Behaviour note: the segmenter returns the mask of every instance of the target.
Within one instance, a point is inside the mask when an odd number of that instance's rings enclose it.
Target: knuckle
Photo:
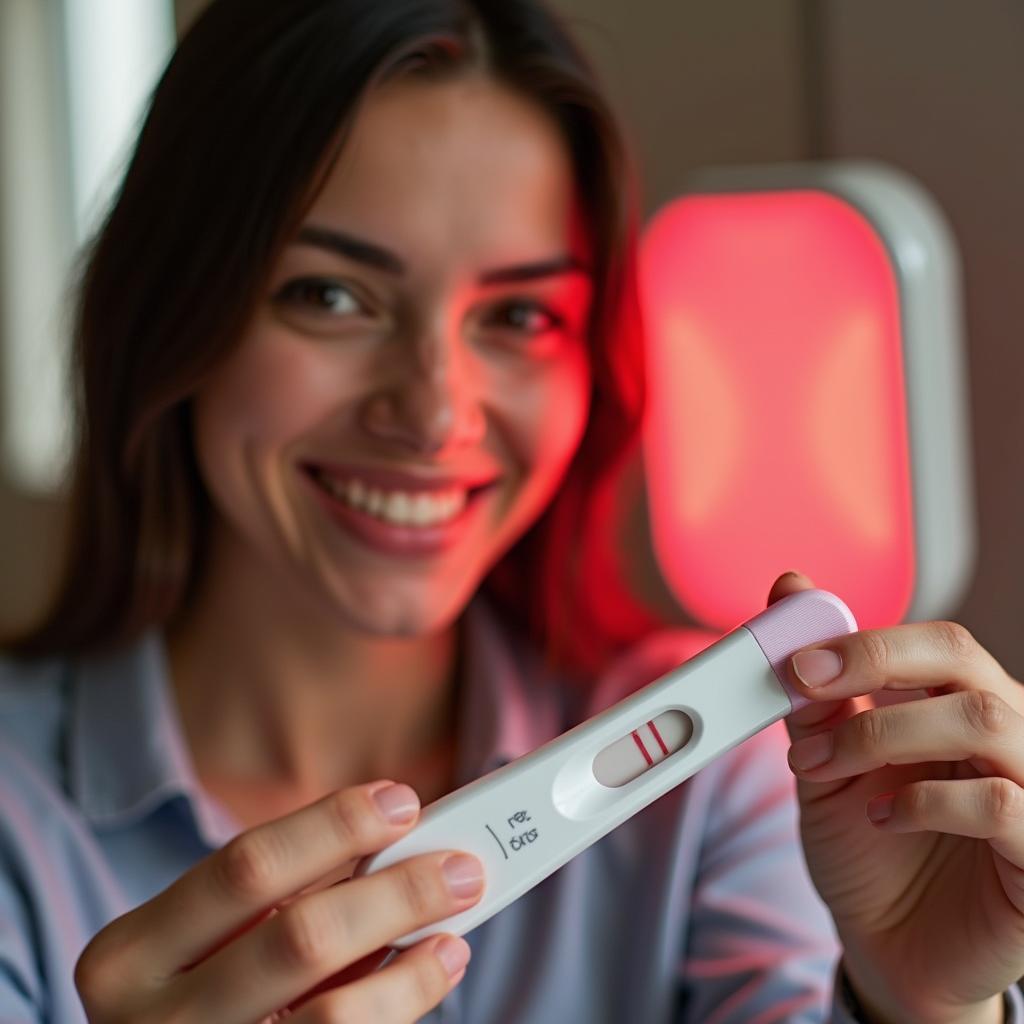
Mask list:
[[[867,630],[860,633],[861,649],[865,663],[870,672],[876,676],[885,675],[891,659],[891,645],[882,631]]]
[[[439,877],[437,866],[413,863],[407,863],[399,873],[399,881],[402,891],[402,898],[416,920],[421,921],[429,920],[437,909],[447,906],[446,891]]]
[[[854,746],[860,751],[871,752],[884,745],[889,731],[885,714],[879,713],[881,709],[872,709],[857,714],[849,721],[852,729]]]
[[[108,1004],[115,1002],[125,977],[129,977],[131,972],[124,969],[124,958],[118,951],[117,922],[94,935],[81,953],[73,969],[74,984],[86,1007],[95,1012]]]
[[[925,784],[909,785],[897,798],[901,812],[908,820],[920,825],[926,821],[932,805],[932,790]]]
[[[278,859],[273,850],[267,833],[247,832],[231,840],[220,852],[214,862],[217,870],[217,880],[220,888],[233,898],[239,898],[246,902],[260,900],[272,894]]]
[[[342,790],[330,796],[328,805],[329,819],[337,840],[342,848],[346,850],[362,848],[368,844],[373,823],[364,803],[350,790]]]
[[[1011,709],[1000,697],[990,691],[980,690],[965,692],[961,698],[964,714],[970,727],[977,733],[985,737],[997,736],[1007,728]]]
[[[1003,778],[993,778],[988,780],[986,796],[987,812],[998,828],[1018,825],[1024,812],[1024,792],[1010,780]]]
[[[291,905],[275,917],[278,924],[275,944],[278,957],[287,968],[317,968],[325,964],[336,941],[322,913],[314,909],[312,904],[307,901]]]
[[[973,658],[977,650],[978,646],[972,633],[963,625],[954,621],[942,621],[934,624],[938,635],[938,641],[953,661],[962,662]]]
[[[85,1005],[94,1008],[99,1006],[103,1001],[108,988],[106,971],[99,956],[95,951],[95,939],[83,951],[75,965],[73,973],[74,984]]]

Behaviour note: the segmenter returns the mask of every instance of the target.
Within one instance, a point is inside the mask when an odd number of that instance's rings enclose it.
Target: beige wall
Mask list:
[[[1019,450],[1024,434],[1024,347],[1018,342],[1024,292],[1015,280],[1015,252],[1024,218],[1024,138],[1014,118],[1024,98],[1024,8],[1015,0],[902,0],[774,0],[557,0],[598,64],[631,131],[644,171],[648,212],[673,193],[691,168],[705,164],[792,159],[813,156],[874,156],[908,169],[930,188],[950,215],[965,255],[972,380],[974,443],[982,534],[977,577],[962,608],[954,612],[1017,677],[1024,677],[1024,632],[1019,627],[1024,551],[1016,525],[1024,520],[1024,470]],[[60,516],[59,506],[18,497],[0,483],[0,625],[28,612],[52,574],[52,542]],[[180,25],[186,24],[204,0],[178,0]],[[821,30],[820,43],[807,63],[807,26]],[[656,598],[658,584],[649,564],[639,570]],[[634,517],[634,528],[643,534],[642,517]]]
[[[1021,280],[1024,219],[1024,5],[1014,0],[833,0],[825,4],[825,95],[829,115],[824,144],[831,155],[878,157],[913,173],[935,195],[951,220],[964,259],[971,387],[973,447],[980,522],[977,574],[962,606],[955,614],[1017,679],[1024,679],[1024,450],[1024,287]]]
[[[620,0],[556,0],[555,6],[563,12],[595,60],[630,131],[643,168],[648,212],[676,193],[688,172],[701,165],[795,159],[804,154],[799,3],[795,0],[673,0],[661,3]]]

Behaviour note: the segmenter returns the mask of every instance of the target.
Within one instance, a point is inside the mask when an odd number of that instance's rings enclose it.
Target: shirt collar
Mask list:
[[[116,828],[143,817],[174,796],[184,796],[198,830],[211,848],[220,846],[238,832],[238,825],[204,791],[198,782],[171,686],[162,634],[152,630],[133,646],[110,656],[77,660],[71,667],[70,717],[67,750],[70,793],[87,819],[98,828]],[[480,594],[467,607],[463,624],[465,649],[457,710],[457,782],[460,786],[516,758],[554,737],[566,726],[561,688],[530,645],[506,630]]]
[[[79,660],[72,666],[70,726],[68,742],[69,790],[87,819],[98,828],[116,828],[148,815],[172,796],[184,796],[198,830],[210,846],[220,846],[238,830],[201,791],[186,743],[177,705],[172,696],[162,635],[150,630],[135,645],[110,656]]]

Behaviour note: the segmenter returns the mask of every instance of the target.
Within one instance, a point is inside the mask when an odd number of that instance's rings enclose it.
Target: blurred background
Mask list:
[[[950,610],[1017,678],[1024,678],[1024,546],[1018,525],[1024,522],[1024,396],[1024,286],[1020,281],[1024,203],[1024,6],[1017,0],[693,0],[556,0],[605,78],[638,154],[648,215],[679,192],[691,170],[710,165],[844,158],[875,158],[910,173],[931,192],[951,222],[963,263],[971,430],[978,522],[977,567],[959,608]],[[74,56],[58,51],[44,69],[0,27],[0,191],[8,197],[0,227],[0,270],[33,249],[41,233],[60,234],[47,219],[53,211],[24,209],[17,203],[20,176],[54,174],[54,167],[18,164],[19,137],[45,129],[52,96]],[[28,622],[46,598],[57,563],[64,510],[60,499],[6,469],[0,476],[0,631]],[[52,27],[50,0],[3,0],[2,19],[42,38]],[[635,586],[671,620],[684,622],[650,558],[637,560]],[[167,12],[168,38],[185,30],[204,0],[177,0]],[[69,266],[56,266],[41,286],[59,297]],[[21,398],[4,385],[0,419],[11,432],[11,406]],[[640,550],[646,538],[642,509],[629,525]],[[105,1],[81,5],[96,18]],[[21,300],[1,293],[0,304]]]

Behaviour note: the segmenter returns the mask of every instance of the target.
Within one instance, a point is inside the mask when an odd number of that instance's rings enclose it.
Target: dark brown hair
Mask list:
[[[77,435],[65,569],[55,597],[41,622],[6,648],[14,654],[88,653],[129,643],[148,627],[164,625],[188,602],[202,569],[210,506],[196,467],[190,428],[190,398],[238,342],[271,267],[340,150],[361,99],[374,84],[401,73],[439,77],[476,67],[531,98],[555,118],[569,147],[595,254],[595,298],[589,327],[594,378],[591,413],[583,440],[558,496],[534,526],[505,555],[484,583],[497,603],[559,664],[590,668],[626,639],[597,612],[617,585],[613,579],[583,578],[586,556],[572,542],[602,476],[637,440],[643,402],[643,378],[634,270],[638,180],[592,71],[558,19],[535,0],[214,0],[183,39],[157,88],[120,190],[83,263],[74,328]]]

